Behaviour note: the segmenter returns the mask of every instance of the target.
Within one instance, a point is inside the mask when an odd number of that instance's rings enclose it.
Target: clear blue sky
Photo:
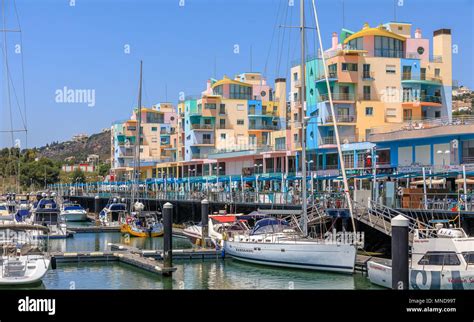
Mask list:
[[[204,89],[206,80],[214,75],[214,58],[217,63],[217,76],[236,74],[250,69],[250,45],[253,53],[253,71],[263,71],[271,82],[276,76],[285,77],[292,60],[298,59],[297,29],[274,29],[275,24],[298,24],[299,1],[295,0],[295,6],[286,13],[287,0],[185,0],[185,6],[180,8],[178,0],[77,0],[74,7],[69,6],[69,0],[16,0],[22,30],[29,147],[67,139],[77,133],[94,133],[110,125],[112,121],[128,117],[137,100],[138,66],[140,58],[144,60],[144,104],[149,105],[167,100],[176,103],[181,90],[187,95],[198,94]],[[453,56],[453,78],[474,89],[473,72],[473,0],[403,0],[404,4],[396,9],[397,21],[413,22],[413,28],[422,27],[424,37],[431,39],[433,31],[440,28],[452,28],[453,43],[458,45],[459,53]],[[358,31],[365,21],[374,26],[394,19],[394,0],[345,0],[345,28]],[[324,47],[329,47],[331,32],[340,30],[343,25],[342,0],[320,0],[318,8]],[[65,86],[72,89],[95,89],[96,105],[90,108],[85,104],[59,104],[55,102],[55,91]],[[22,107],[21,64],[20,55],[13,53],[19,40],[19,33],[7,33],[7,46],[10,73]],[[10,128],[4,65],[2,60],[2,81],[0,125],[3,130]],[[15,29],[18,25],[9,0],[6,11],[7,28]],[[14,129],[22,126],[15,98],[12,100]],[[10,135],[1,134],[0,146],[11,146]],[[310,41],[307,51],[314,52],[315,45]],[[24,134],[16,134],[14,138],[20,138],[25,147]],[[126,44],[130,45],[131,54],[123,53]],[[233,53],[235,44],[240,45],[240,54]],[[308,12],[308,25],[315,25]],[[3,47],[3,36],[0,41]]]

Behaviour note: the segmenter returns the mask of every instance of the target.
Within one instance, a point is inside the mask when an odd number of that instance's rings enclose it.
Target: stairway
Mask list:
[[[409,220],[409,243],[412,244],[414,231],[417,229],[434,229],[434,227],[430,225],[400,212],[394,209],[370,200],[368,206],[363,205],[360,203],[354,202],[354,214],[356,219],[365,224],[391,237],[391,220],[398,215],[402,215]],[[426,232],[420,231],[420,236],[425,237],[429,237],[430,233]]]

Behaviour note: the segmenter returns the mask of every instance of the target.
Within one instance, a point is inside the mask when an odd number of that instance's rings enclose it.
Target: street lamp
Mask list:
[[[254,166],[257,170],[256,172],[257,174],[261,172],[259,172],[259,167],[263,167],[263,164],[259,164],[255,163]]]

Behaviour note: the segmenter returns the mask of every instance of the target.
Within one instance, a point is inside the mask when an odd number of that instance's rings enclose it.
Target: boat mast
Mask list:
[[[326,86],[327,86],[331,115],[333,122],[334,131],[336,140],[338,153],[341,169],[343,180],[345,197],[347,202],[351,218],[354,233],[356,232],[356,228],[354,219],[352,201],[350,194],[345,167],[341,146],[336,116],[328,77],[328,71],[324,55],[324,50],[322,44],[318,17],[315,4],[315,0],[312,0],[312,3],[316,25],[317,35],[318,33],[319,46],[321,51],[322,63],[324,70]]]
[[[140,149],[141,127],[141,119],[142,97],[142,67],[143,63],[140,60],[140,66],[139,87],[138,100],[137,123],[137,136],[135,144],[135,154],[136,158],[134,164],[134,179],[132,185],[132,196],[131,203],[130,207],[133,212],[133,206],[135,199],[135,194],[138,193],[138,187],[140,179]]]
[[[301,81],[301,92],[300,99],[302,112],[300,117],[302,130],[301,138],[302,146],[301,160],[302,172],[302,223],[301,221],[303,236],[307,236],[308,232],[307,221],[307,193],[306,162],[306,146],[305,123],[305,98],[306,94],[305,75],[305,36],[304,13],[304,0],[300,0],[300,19],[301,23],[300,27],[301,41],[301,69],[300,73]]]

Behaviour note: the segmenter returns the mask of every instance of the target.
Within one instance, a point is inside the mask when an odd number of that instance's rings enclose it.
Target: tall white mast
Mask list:
[[[135,143],[135,157],[134,168],[131,197],[131,202],[130,207],[133,212],[133,206],[135,199],[135,195],[138,191],[138,187],[140,179],[140,149],[141,127],[141,122],[142,88],[142,61],[140,61],[140,65],[139,88],[138,99],[137,122],[137,137]]]
[[[300,73],[301,81],[301,92],[300,99],[302,112],[300,117],[302,129],[301,140],[302,151],[301,155],[302,177],[302,221],[301,223],[304,236],[307,236],[308,232],[307,221],[307,193],[306,162],[306,146],[305,123],[305,94],[306,89],[305,74],[305,36],[304,13],[304,0],[300,0],[300,19],[301,23],[300,27],[301,39],[301,69]]]
[[[317,32],[322,59],[322,64],[324,69],[326,85],[327,87],[330,106],[332,120],[333,120],[334,131],[336,139],[337,147],[340,163],[343,180],[344,187],[344,191],[348,206],[351,218],[354,233],[356,232],[356,228],[354,219],[352,202],[349,189],[342,152],[336,116],[329,82],[328,77],[328,73],[327,66],[325,60],[321,37],[318,17],[315,4],[315,0],[312,0]]]

